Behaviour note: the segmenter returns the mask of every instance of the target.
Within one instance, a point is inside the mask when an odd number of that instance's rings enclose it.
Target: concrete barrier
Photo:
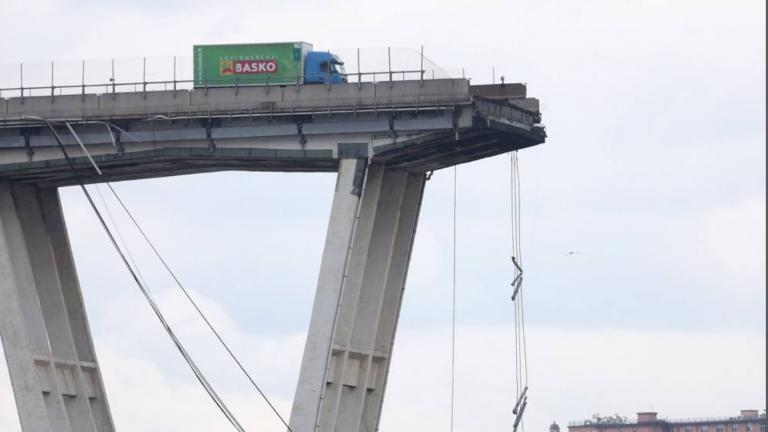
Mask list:
[[[0,104],[0,114],[7,118],[18,118],[26,115],[53,118],[67,118],[98,117],[118,118],[141,117],[157,114],[177,115],[242,111],[257,112],[308,110],[316,111],[368,107],[454,104],[470,101],[468,81],[463,79],[441,79],[437,80],[334,84],[329,86],[322,84],[305,85],[233,87],[171,91],[173,90],[106,94],[72,95],[55,96],[17,97],[4,100],[4,106]]]
[[[439,79],[441,80],[415,81],[383,82],[376,83],[376,98],[377,104],[388,105],[404,104],[419,105],[453,103],[466,102],[470,100],[468,81],[463,79]]]
[[[7,100],[7,117],[12,118],[16,118],[26,116],[36,116],[50,118],[79,118],[98,114],[98,96],[94,94],[88,94],[84,96],[80,95],[65,95],[52,97],[48,96],[28,97],[15,97]]]
[[[252,86],[250,87],[244,87],[210,88],[206,91],[205,89],[195,89],[191,91],[190,100],[190,109],[197,112],[220,111],[269,111],[282,101],[284,89],[279,86]]]
[[[355,84],[311,85],[285,87],[284,91],[284,95],[282,107],[285,109],[307,109],[350,108],[373,104],[375,97],[375,86],[371,83],[363,83],[359,85]]]
[[[382,106],[404,105],[449,104],[469,101],[469,86],[466,80],[447,80],[411,81],[401,81],[355,84],[357,83],[333,85],[329,87],[325,85],[302,86],[299,92],[292,91],[291,87],[286,87],[284,93],[284,107],[290,109],[352,108]]]
[[[185,112],[189,111],[190,101],[190,90],[171,91],[132,92],[127,93],[103,94],[99,96],[99,114],[103,116],[118,117],[129,117],[142,116],[159,113],[172,113]]]

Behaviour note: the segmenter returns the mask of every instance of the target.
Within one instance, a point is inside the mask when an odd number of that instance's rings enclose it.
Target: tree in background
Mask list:
[[[593,423],[602,424],[624,424],[628,422],[628,418],[624,416],[617,414],[605,416],[601,416],[598,412],[592,416]]]

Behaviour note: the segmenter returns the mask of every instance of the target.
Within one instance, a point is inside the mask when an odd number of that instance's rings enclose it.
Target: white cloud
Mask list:
[[[654,407],[663,417],[689,417],[707,415],[731,415],[741,409],[764,405],[765,347],[763,336],[757,332],[688,332],[577,330],[529,328],[527,338],[529,359],[530,401],[525,420],[529,430],[545,430],[552,418],[562,423],[587,418],[596,412],[628,415]],[[191,431],[229,430],[225,422],[178,357],[165,343],[166,336],[139,300],[116,297],[110,307],[110,322],[95,322],[96,329],[108,325],[108,331],[96,335],[97,348],[115,422],[121,430],[171,431]],[[446,430],[449,410],[449,335],[447,329],[434,330],[402,328],[398,337],[382,423],[382,431],[423,432]],[[494,430],[512,422],[511,407],[514,403],[514,358],[512,329],[506,326],[463,326],[457,333],[456,430]],[[305,335],[287,334],[265,335],[240,331],[223,309],[210,299],[200,298],[200,303],[284,415],[288,416]],[[216,386],[249,430],[281,430],[274,416],[250,387],[244,383],[187,306],[171,290],[164,290],[158,299]],[[6,373],[0,375],[0,430],[18,430]]]
[[[131,357],[121,352],[108,352],[103,355],[101,360],[104,372],[104,379],[108,383],[109,399],[114,420],[119,430],[166,431],[194,431],[229,430],[231,427],[202,390],[196,381],[190,378],[186,370],[182,371],[186,379],[171,380],[157,364],[157,360]],[[245,388],[245,391],[219,391],[240,422],[249,430],[277,431],[282,430],[274,416],[268,409],[258,394]],[[271,401],[284,413],[290,412],[290,399],[272,397]],[[178,360],[176,363],[180,369],[185,368]]]
[[[766,250],[766,204],[764,199],[752,199],[719,209],[705,216],[703,231],[704,243],[707,251],[714,260],[731,274],[746,274],[758,279],[765,276]]]

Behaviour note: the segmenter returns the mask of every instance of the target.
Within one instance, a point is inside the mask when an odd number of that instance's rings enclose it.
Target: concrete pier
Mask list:
[[[360,159],[341,162],[311,322],[291,418],[291,427],[295,430],[343,431],[376,430],[379,420],[396,327],[426,174],[387,169],[384,165],[374,164],[368,167],[364,188],[360,188],[360,171],[366,168]]]
[[[114,430],[92,342],[57,192],[53,189],[42,189],[29,185],[14,185],[0,180],[0,298],[0,331],[23,431],[109,432]]]

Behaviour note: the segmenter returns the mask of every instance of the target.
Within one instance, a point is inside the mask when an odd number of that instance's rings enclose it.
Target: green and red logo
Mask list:
[[[275,59],[270,59],[268,60],[221,60],[219,64],[219,69],[220,75],[240,75],[263,74],[271,74],[278,73],[278,61]]]

